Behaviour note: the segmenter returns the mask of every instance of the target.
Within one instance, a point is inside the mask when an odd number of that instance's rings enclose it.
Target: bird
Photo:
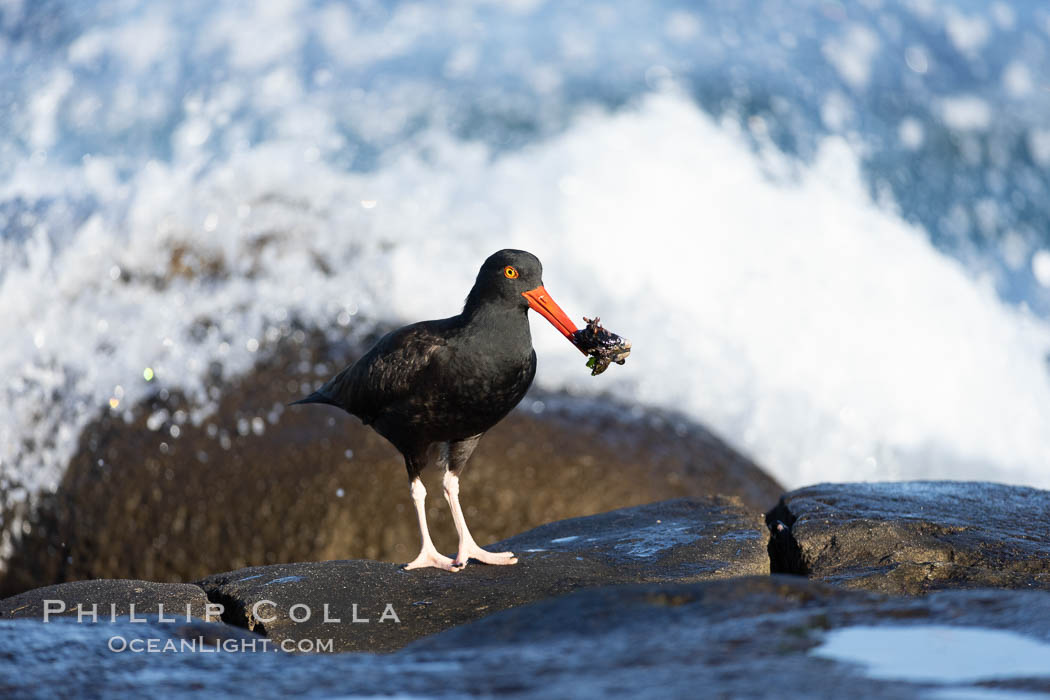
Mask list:
[[[453,572],[462,570],[472,560],[491,565],[513,565],[518,561],[513,552],[490,552],[478,546],[470,533],[459,500],[460,476],[483,435],[503,418],[521,401],[535,378],[537,359],[532,343],[528,310],[537,311],[571,342],[578,328],[543,287],[541,261],[534,255],[523,250],[503,249],[489,256],[482,265],[460,313],[452,317],[409,324],[382,336],[369,351],[296,404],[329,404],[354,415],[390,442],[403,455],[421,537],[420,555],[403,566],[407,570],[431,567]],[[439,445],[437,461],[445,467],[442,484],[458,536],[458,547],[454,559],[438,552],[428,530],[425,507],[427,491],[420,477],[435,443]]]

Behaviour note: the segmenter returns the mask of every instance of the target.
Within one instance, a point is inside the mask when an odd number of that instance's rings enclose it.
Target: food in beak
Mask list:
[[[606,370],[611,362],[623,365],[631,350],[631,345],[629,341],[607,330],[600,325],[598,316],[592,319],[583,318],[587,325],[584,329],[577,330],[570,339],[577,348],[590,356],[587,365],[592,371],[592,376],[600,374]]]

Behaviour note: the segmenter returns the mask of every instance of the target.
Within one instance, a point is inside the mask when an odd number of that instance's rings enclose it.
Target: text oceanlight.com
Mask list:
[[[332,653],[334,649],[333,639],[291,639],[275,640],[267,638],[241,639],[208,639],[202,636],[194,639],[127,638],[120,635],[110,637],[108,644],[109,650],[116,653],[229,653],[256,652],[317,653]]]

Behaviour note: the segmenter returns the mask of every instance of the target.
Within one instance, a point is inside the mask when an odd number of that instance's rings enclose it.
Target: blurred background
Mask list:
[[[527,248],[544,261],[546,287],[572,317],[594,316],[635,344],[630,362],[594,378],[556,331],[534,318],[541,390],[672,411],[707,426],[789,488],[818,481],[929,478],[985,479],[1050,488],[1050,8],[1045,3],[918,0],[662,2],[409,2],[290,0],[260,2],[0,0],[0,428],[1,555],[33,529],[24,508],[58,489],[75,460],[110,470],[99,442],[122,424],[153,436],[122,453],[121,479],[175,449],[191,430],[212,446],[185,452],[215,476],[233,442],[274,433],[288,401],[340,368],[359,345],[393,323],[457,314],[482,260],[499,247]],[[232,388],[277,358],[288,366],[270,378],[280,390],[262,403],[241,403]],[[332,418],[332,455],[350,461]]]

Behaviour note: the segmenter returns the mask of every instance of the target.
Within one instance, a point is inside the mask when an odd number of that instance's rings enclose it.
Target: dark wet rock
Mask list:
[[[175,622],[159,622],[154,618],[138,623],[126,618],[95,623],[60,617],[46,623],[30,619],[0,619],[0,698],[51,698],[118,697],[124,687],[125,697],[155,696],[155,688],[164,688],[159,697],[182,697],[211,684],[206,674],[221,676],[225,664],[235,658],[243,662],[254,652],[272,651],[269,641],[245,630],[218,622],[179,619]],[[174,665],[181,670],[177,678],[168,671]],[[243,696],[245,679],[240,680]]]
[[[360,558],[404,562],[416,555],[418,534],[402,459],[392,446],[353,417],[327,405],[286,408],[284,403],[299,398],[356,356],[352,348],[301,333],[301,344],[288,340],[249,374],[230,384],[217,379],[210,390],[218,405],[214,414],[194,426],[192,406],[177,395],[160,394],[134,410],[131,424],[107,409],[83,433],[78,450],[58,489],[31,515],[26,533],[16,533],[12,555],[0,579],[0,596],[58,582],[98,577],[183,581],[234,568],[290,561]],[[672,498],[725,494],[761,513],[784,491],[773,479],[710,432],[680,416],[612,401],[533,392],[511,415],[484,436],[462,481],[462,501],[474,536],[482,543],[504,538],[544,523]],[[455,531],[441,493],[439,471],[432,467],[422,474],[430,492],[428,511],[435,542],[445,549],[455,543]],[[578,361],[571,356],[543,362]]]
[[[773,626],[794,625],[799,648],[812,648],[826,630],[856,625],[951,622],[961,626],[982,626],[1003,628],[1050,641],[1050,629],[1043,626],[1050,617],[1050,594],[1039,592],[1014,592],[987,590],[940,592],[924,597],[897,597],[839,587],[792,576],[774,575],[764,577],[752,576],[694,584],[612,586],[587,590],[509,610],[413,643],[405,651],[439,650],[447,647],[468,650],[497,644],[571,642],[578,637],[599,637],[629,627],[659,626],[683,612],[710,625],[730,624],[746,629],[770,615],[777,618]],[[748,642],[753,651],[776,641],[757,631]]]
[[[203,590],[196,585],[181,583],[160,583],[136,580],[121,580],[117,579],[70,582],[39,588],[0,600],[0,618],[28,618],[44,620],[46,610],[48,619],[64,616],[76,616],[82,612],[86,619],[90,619],[93,610],[100,620],[133,615],[138,618],[155,615],[186,621],[193,618],[209,621],[208,600]]]
[[[1050,590],[1050,491],[980,482],[906,482],[892,483],[821,484],[790,492],[766,518],[772,529],[770,552],[774,571],[803,574],[840,585],[889,593],[920,594],[935,590],[984,587]]]
[[[197,693],[210,697],[246,694],[259,697],[310,696],[418,696],[453,698],[504,695],[522,698],[622,698],[715,697],[781,698],[787,697],[912,698],[978,697],[992,689],[1046,691],[1050,684],[1044,672],[958,682],[949,678],[907,682],[898,677],[871,677],[865,666],[821,656],[822,645],[835,633],[868,625],[886,629],[923,629],[935,624],[1013,632],[1044,644],[1050,641],[1050,594],[1037,591],[946,591],[919,598],[894,598],[786,576],[763,576],[685,584],[654,583],[590,589],[508,610],[419,641],[393,654],[136,654],[108,652],[107,643],[114,634],[143,634],[142,626],[54,624],[0,620],[0,692],[19,697],[45,687],[49,696],[84,695],[111,697]]]
[[[769,572],[762,519],[741,506],[738,501],[717,497],[703,500],[676,500],[552,523],[490,546],[493,551],[513,550],[520,560],[516,566],[487,566],[474,563],[458,574],[432,569],[404,571],[397,565],[362,560],[288,564],[244,569],[209,577],[200,582],[211,600],[225,605],[223,620],[262,632],[272,639],[334,639],[334,651],[393,651],[416,639],[504,609],[583,588],[617,583],[698,581]]]

